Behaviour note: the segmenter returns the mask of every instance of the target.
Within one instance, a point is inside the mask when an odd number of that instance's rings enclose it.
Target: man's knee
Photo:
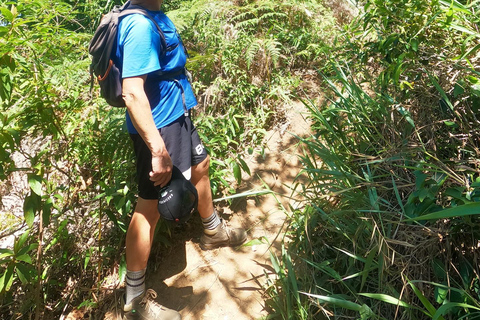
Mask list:
[[[210,158],[207,154],[207,157],[200,163],[199,164],[192,167],[192,183],[196,184],[202,177],[208,177],[209,171],[210,162]]]
[[[155,226],[158,221],[160,216],[158,212],[157,206],[158,200],[142,199],[144,198],[138,197],[138,199],[134,214],[132,217],[136,215],[138,216],[136,218],[146,219],[145,220],[153,226]]]

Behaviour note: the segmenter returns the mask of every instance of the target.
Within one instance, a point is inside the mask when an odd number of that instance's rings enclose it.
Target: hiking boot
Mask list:
[[[221,224],[212,230],[205,229],[203,234],[200,239],[200,247],[204,250],[208,250],[220,247],[229,246],[238,246],[245,242],[247,237],[245,230],[241,228],[229,228],[226,224],[222,218],[221,220]]]
[[[123,305],[123,316],[122,320],[181,320],[181,315],[176,311],[167,308],[161,305],[153,300],[157,297],[157,293],[153,289],[148,289],[145,293],[133,299],[129,305]]]

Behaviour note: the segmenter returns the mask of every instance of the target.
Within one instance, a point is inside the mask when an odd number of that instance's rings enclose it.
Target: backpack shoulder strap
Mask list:
[[[136,5],[131,5],[129,1],[125,4],[125,5],[120,8],[120,13],[118,17],[120,19],[125,16],[136,13],[144,16],[148,18],[153,22],[159,33],[160,37],[161,51],[161,55],[164,56],[167,50],[167,46],[164,34],[162,30],[158,24],[150,14],[149,14],[147,10],[140,6]]]

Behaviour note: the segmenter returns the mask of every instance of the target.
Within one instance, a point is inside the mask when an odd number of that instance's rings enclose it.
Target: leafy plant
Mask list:
[[[299,290],[293,264],[290,256],[286,251],[284,247],[282,247],[281,258],[280,260],[274,253],[270,252],[270,258],[275,274],[278,278],[272,279],[265,271],[265,275],[267,280],[266,285],[266,293],[271,297],[267,302],[267,306],[271,308],[275,312],[270,314],[270,318],[293,319],[308,319],[308,314],[305,308],[306,303],[301,297],[301,293]]]
[[[33,261],[31,254],[38,247],[38,243],[26,244],[29,237],[29,232],[24,232],[19,238],[14,241],[13,249],[0,249],[0,264],[4,266],[4,270],[2,275],[0,278],[0,292],[9,292],[15,280],[16,281],[20,281],[24,286],[31,285],[35,277],[37,276]]]
[[[312,318],[321,314],[369,319],[469,319],[477,316],[478,298],[476,286],[478,278],[471,266],[476,264],[478,229],[477,167],[474,160],[478,146],[477,135],[471,124],[476,123],[474,96],[456,81],[477,76],[474,68],[466,60],[460,61],[461,52],[478,51],[468,38],[478,33],[472,25],[474,3],[469,4],[417,1],[371,1],[366,3],[364,14],[347,27],[340,37],[344,39],[331,61],[322,68],[326,103],[320,105],[313,98],[303,100],[311,114],[313,134],[302,140],[305,185],[302,192],[309,204],[301,211],[291,215],[288,253],[291,257],[297,288],[309,298],[310,308],[301,307]],[[287,314],[278,303],[274,311]],[[464,43],[470,48],[464,51],[458,43]],[[455,80],[447,78],[455,70]],[[443,272],[435,271],[441,265]],[[282,301],[283,295],[274,301]],[[286,285],[279,283],[278,289]]]
[[[1,316],[26,315],[37,318],[58,316],[67,304],[83,295],[74,284],[87,274],[107,272],[101,261],[119,253],[111,251],[101,235],[109,232],[107,215],[125,229],[127,213],[131,210],[133,194],[124,185],[111,192],[118,202],[103,204],[94,199],[100,180],[109,188],[117,179],[113,170],[121,167],[128,172],[129,154],[119,152],[128,146],[118,138],[122,131],[115,126],[114,117],[104,118],[109,113],[102,111],[95,115],[87,102],[92,101],[88,93],[88,58],[84,49],[88,35],[77,31],[83,21],[91,21],[91,16],[74,4],[44,0],[31,3],[1,1],[0,44],[1,67],[0,106],[2,113],[0,124],[0,162],[2,185],[21,185],[26,182],[25,188],[20,190],[25,224],[17,227],[24,233],[11,248],[3,248],[0,265],[2,284],[0,300],[4,306]],[[71,292],[67,300],[59,299],[69,285]],[[98,134],[103,125],[107,127],[105,134]],[[106,3],[89,3],[91,9],[96,5],[102,6]],[[92,227],[98,221],[98,232]],[[88,248],[83,247],[94,236]],[[119,211],[123,220],[115,218]],[[93,276],[90,281],[95,282],[97,277]]]

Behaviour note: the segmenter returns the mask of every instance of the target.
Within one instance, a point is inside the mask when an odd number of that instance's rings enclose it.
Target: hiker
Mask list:
[[[127,263],[126,292],[123,310],[123,319],[182,319],[177,311],[168,309],[154,302],[157,294],[151,289],[145,290],[145,273],[156,224],[160,217],[157,207],[159,197],[157,188],[165,186],[171,180],[173,164],[180,169],[184,176],[191,181],[198,191],[198,211],[203,222],[204,232],[200,239],[200,247],[205,250],[226,246],[238,246],[246,240],[246,232],[240,228],[229,228],[214,210],[209,178],[209,157],[189,116],[190,109],[197,105],[189,80],[184,71],[187,55],[182,42],[172,22],[161,10],[162,0],[132,0],[130,4],[144,7],[162,29],[169,50],[166,55],[160,52],[160,36],[155,25],[151,20],[140,14],[131,14],[123,17],[119,25],[116,52],[113,59],[120,69],[122,78],[122,96],[127,109],[126,116],[127,127],[134,145],[137,163],[137,173],[139,181],[139,197],[127,232],[126,243],[126,259]],[[162,80],[155,74],[162,70],[167,76],[167,80]]]

